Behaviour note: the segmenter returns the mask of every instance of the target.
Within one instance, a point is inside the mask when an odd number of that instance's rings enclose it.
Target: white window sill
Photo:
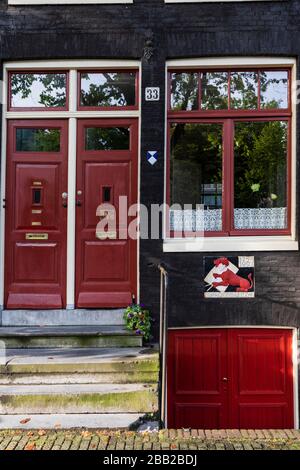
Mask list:
[[[283,236],[273,237],[268,237],[259,236],[255,237],[231,237],[225,238],[211,237],[175,239],[165,239],[163,245],[163,251],[167,253],[178,252],[238,252],[245,251],[249,252],[254,251],[298,251],[299,247],[298,241],[296,241],[292,238]]]

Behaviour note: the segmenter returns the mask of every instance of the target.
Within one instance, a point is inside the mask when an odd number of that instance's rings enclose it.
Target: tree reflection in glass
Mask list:
[[[288,124],[284,121],[272,121],[266,122],[255,121],[251,122],[237,122],[235,126],[234,149],[234,196],[235,218],[235,228],[270,228],[274,229],[286,228],[287,186],[287,150]]]
[[[90,127],[85,130],[86,134],[85,141],[85,146],[86,150],[92,151],[107,150],[129,150],[130,146],[130,132],[129,128],[121,127]]]
[[[198,109],[199,95],[199,77],[198,73],[190,72],[183,73],[171,73],[171,109],[175,111],[186,110],[190,111]]]
[[[81,106],[94,107],[115,107],[134,106],[136,103],[136,72],[92,72],[81,74],[81,83],[80,102]]]
[[[258,72],[248,72],[231,72],[231,109],[258,109]]]
[[[67,77],[66,73],[11,73],[11,106],[15,108],[51,108],[66,107],[66,102],[67,93],[66,91]]]
[[[22,152],[60,152],[60,129],[33,128],[16,128],[16,150]]]
[[[273,109],[284,109],[288,108],[288,71],[260,71],[260,92],[261,108]]]
[[[222,125],[218,124],[210,124],[196,123],[192,124],[184,123],[171,124],[171,133],[170,190],[170,199],[171,205],[176,204],[183,206],[189,204],[192,210],[191,216],[195,217],[195,212],[198,205],[204,205],[204,219],[206,230],[214,231],[222,229]],[[209,214],[210,221],[206,216]]]
[[[228,72],[202,72],[201,83],[201,108],[206,110],[221,109],[228,109]]]

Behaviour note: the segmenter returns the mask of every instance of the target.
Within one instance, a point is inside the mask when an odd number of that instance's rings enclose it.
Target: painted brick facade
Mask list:
[[[153,37],[154,55],[150,62],[143,59],[143,86],[160,86],[162,91],[160,103],[147,103],[142,100],[141,169],[141,202],[147,204],[163,202],[164,186],[164,111],[165,61],[174,58],[208,57],[217,56],[285,56],[300,58],[300,0],[265,2],[171,4],[165,5],[163,0],[135,0],[134,5],[77,5],[8,7],[6,0],[0,0],[0,61],[17,60],[79,58],[98,58],[141,59],[147,38]],[[294,252],[254,253],[256,265],[256,300],[203,300],[203,253],[162,254],[162,240],[142,240],[140,256],[140,281],[142,302],[150,306],[157,320],[159,313],[159,272],[156,266],[163,261],[170,273],[168,314],[170,326],[220,325],[271,325],[300,326],[300,255]],[[155,147],[159,152],[159,162],[153,167],[148,164],[145,157],[146,151]],[[157,334],[158,320],[155,329]]]

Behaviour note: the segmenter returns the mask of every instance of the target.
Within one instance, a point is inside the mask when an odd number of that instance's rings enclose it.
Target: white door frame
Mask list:
[[[81,118],[138,118],[139,135],[138,141],[138,205],[140,202],[141,121],[141,76],[142,70],[140,61],[132,60],[56,60],[47,61],[21,61],[4,63],[3,70],[2,103],[3,109],[2,118],[1,167],[1,202],[5,199],[6,189],[6,164],[7,142],[7,121],[11,119],[68,119],[68,196],[67,256],[67,272],[66,287],[67,309],[75,309],[75,221],[76,173],[77,143],[77,120]],[[77,111],[77,73],[80,69],[84,70],[111,69],[133,69],[139,71],[139,109],[131,111],[126,110],[92,111]],[[8,71],[36,71],[69,70],[69,111],[7,111],[8,83]],[[2,203],[0,209],[0,310],[4,307],[5,255],[5,210]],[[139,302],[139,261],[140,245],[138,236],[137,251],[137,293]]]

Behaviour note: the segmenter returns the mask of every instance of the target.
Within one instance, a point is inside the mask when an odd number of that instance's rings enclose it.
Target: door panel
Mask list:
[[[168,426],[176,428],[196,426],[199,422],[203,428],[219,428],[225,426],[227,409],[226,403],[227,399],[226,391],[222,379],[227,374],[225,331],[207,330],[203,332],[188,330],[179,332],[175,331],[169,333],[168,385],[168,400],[169,404],[168,413]]]
[[[242,426],[249,421],[249,423],[257,422],[261,428],[293,428],[293,379],[292,356],[292,334],[290,330],[243,329],[245,330],[230,330],[228,339],[231,350],[231,354],[234,359],[231,363],[232,391],[232,419]]]
[[[201,330],[175,330],[169,332],[168,381],[168,427],[222,428],[292,428],[294,424],[293,393],[292,334],[291,330],[269,329],[205,329]]]
[[[6,215],[5,301],[6,308],[65,308],[66,292],[66,253],[67,205],[62,198],[62,193],[67,192],[67,123],[63,121],[9,121],[8,128]]]
[[[76,307],[120,307],[127,306],[132,300],[132,296],[136,297],[137,259],[137,241],[126,238],[127,226],[119,224],[119,197],[128,197],[128,206],[137,203],[137,120],[120,119],[116,120],[82,120],[78,122],[77,197],[76,230]],[[112,234],[107,238],[103,238],[103,231],[99,231],[97,227],[101,219],[98,208],[102,204],[108,204],[114,208],[115,223]]]

